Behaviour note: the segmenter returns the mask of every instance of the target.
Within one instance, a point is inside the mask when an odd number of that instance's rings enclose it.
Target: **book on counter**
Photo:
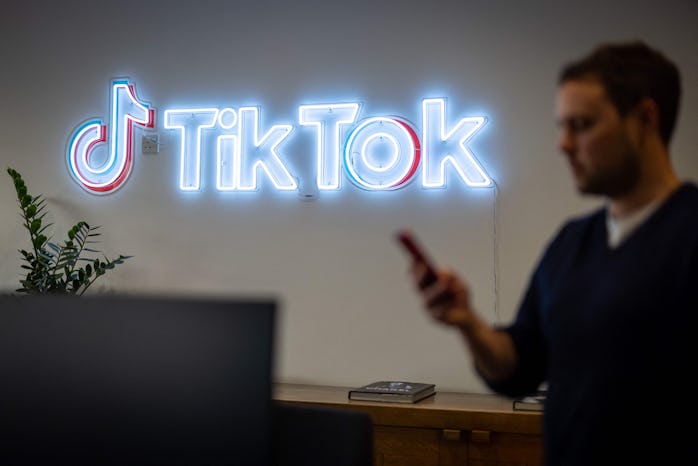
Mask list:
[[[547,393],[545,390],[540,390],[536,392],[536,393],[514,399],[513,404],[513,410],[538,411],[543,411],[546,397]]]
[[[349,389],[348,396],[350,400],[373,401],[388,402],[411,403],[415,403],[436,393],[434,384],[399,381],[377,381],[357,388]]]

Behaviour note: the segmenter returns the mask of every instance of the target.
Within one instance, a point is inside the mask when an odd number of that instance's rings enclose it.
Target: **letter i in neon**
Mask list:
[[[80,186],[94,194],[108,194],[123,185],[132,171],[134,160],[134,125],[150,128],[154,128],[155,112],[148,103],[139,100],[135,91],[135,85],[124,78],[112,81],[110,97],[110,119],[111,129],[109,137],[109,150],[106,157],[98,158],[94,152],[97,146],[107,141],[107,126],[99,119],[92,119],[80,125],[70,138],[68,146],[67,159],[69,170]]]

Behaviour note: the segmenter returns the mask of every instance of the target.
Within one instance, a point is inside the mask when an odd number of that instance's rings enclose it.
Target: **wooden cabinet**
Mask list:
[[[371,416],[374,426],[374,466],[542,466],[541,421],[541,412],[513,411],[511,400],[493,395],[440,392],[433,396],[414,404],[388,403],[349,400],[347,396],[349,387],[335,387],[288,384],[276,384],[274,388],[274,399],[281,402],[305,405],[316,405],[364,411]]]

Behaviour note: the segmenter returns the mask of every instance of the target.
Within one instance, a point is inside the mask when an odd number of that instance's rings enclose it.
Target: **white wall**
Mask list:
[[[492,321],[509,322],[541,249],[564,219],[598,205],[598,199],[580,199],[572,189],[565,161],[557,154],[552,109],[556,75],[561,64],[582,54],[601,41],[642,38],[664,50],[683,70],[684,100],[672,151],[679,172],[684,179],[698,180],[698,110],[698,4],[693,0],[656,1],[514,2],[361,0],[352,2],[316,1],[50,1],[10,0],[0,6],[0,155],[3,171],[0,177],[0,288],[15,289],[21,269],[17,249],[28,247],[6,166],[12,166],[23,174],[32,194],[46,195],[57,241],[80,218],[104,226],[101,247],[109,256],[132,253],[135,257],[106,277],[93,292],[273,295],[280,299],[277,380],[354,386],[383,378],[433,382],[444,390],[484,391],[456,334],[428,320],[406,278],[407,260],[390,237],[397,227],[413,226],[439,262],[461,270],[472,284],[477,307]],[[422,97],[447,97],[449,119],[485,113],[489,122],[470,145],[499,188],[471,189],[452,176],[446,190],[424,191],[416,182],[401,190],[377,193],[360,190],[344,178],[342,190],[304,202],[297,193],[276,193],[268,183],[255,193],[217,193],[211,188],[213,163],[204,162],[204,188],[195,194],[177,190],[177,137],[162,127],[162,114],[158,114],[158,132],[165,145],[157,156],[136,153],[135,168],[126,186],[109,196],[92,196],[76,185],[65,167],[65,148],[71,131],[88,118],[107,118],[109,80],[126,75],[135,82],[140,96],[160,110],[180,106],[260,106],[263,124],[296,123],[298,104],[356,100],[363,104],[361,116],[401,115],[420,125]],[[300,176],[313,178],[311,137],[298,127],[283,154]]]

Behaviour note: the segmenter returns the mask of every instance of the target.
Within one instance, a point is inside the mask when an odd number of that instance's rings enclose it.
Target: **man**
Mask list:
[[[471,307],[469,287],[451,270],[440,269],[436,283],[427,279],[424,265],[414,262],[411,271],[429,312],[436,320],[458,328],[473,357],[474,367],[493,391],[512,397],[533,393],[544,382],[548,387],[543,426],[545,465],[552,465],[698,464],[698,433],[694,427],[679,427],[678,419],[696,422],[698,393],[688,381],[693,379],[698,301],[698,188],[692,183],[680,181],[671,164],[669,146],[679,107],[680,83],[678,68],[659,52],[640,42],[601,45],[586,57],[565,67],[560,75],[555,108],[559,134],[559,148],[568,160],[578,192],[605,197],[606,207],[566,223],[548,245],[535,270],[514,321],[508,326],[491,326]]]

